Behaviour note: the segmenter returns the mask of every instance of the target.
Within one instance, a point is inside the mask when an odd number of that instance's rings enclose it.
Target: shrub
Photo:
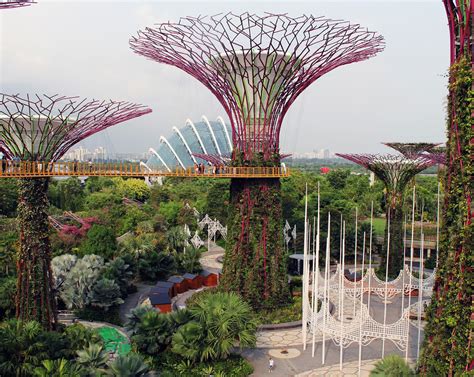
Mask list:
[[[375,368],[370,375],[372,377],[411,377],[416,375],[414,373],[404,359],[397,355],[389,355],[380,360],[376,363]]]
[[[130,353],[127,355],[122,355],[120,356],[108,365],[107,375],[118,377],[138,377],[145,376],[148,371],[148,367],[145,363],[143,359],[139,354],[134,353]]]
[[[221,292],[211,295],[204,295],[190,310],[192,320],[185,325],[180,327],[173,337],[172,346],[172,351],[193,362],[211,360],[226,359],[237,342],[241,347],[254,346],[256,339],[255,334],[257,326],[250,305],[234,293]]]

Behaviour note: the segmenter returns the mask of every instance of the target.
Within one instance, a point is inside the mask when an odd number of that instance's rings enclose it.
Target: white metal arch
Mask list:
[[[145,162],[141,161],[140,162],[140,167],[144,167],[146,169],[151,172],[152,170]]]
[[[180,131],[177,127],[173,127],[173,129],[178,135],[181,140],[186,148],[190,156],[194,162],[195,163],[197,164],[197,161],[194,156],[187,142],[184,137]]]
[[[233,149],[233,147],[225,122],[221,116],[218,116],[217,119],[218,122],[220,122],[224,130],[229,147],[230,151],[234,150]]]
[[[170,173],[171,171],[171,170],[160,155],[157,152],[157,151],[152,148],[149,148],[149,152],[155,155],[161,162]]]
[[[178,162],[184,170],[186,168],[185,166],[179,157],[174,149],[168,141],[164,136],[161,136],[160,138],[160,142],[165,143],[174,155],[176,158]]]
[[[204,154],[208,154],[206,149],[205,148],[200,136],[195,127],[195,126],[192,121],[188,118],[186,121],[186,125],[189,125],[192,129],[195,134],[202,149]]]
[[[203,115],[201,119],[207,124],[209,130],[219,156],[222,156],[221,150],[220,149],[216,138],[211,125],[207,117]]]

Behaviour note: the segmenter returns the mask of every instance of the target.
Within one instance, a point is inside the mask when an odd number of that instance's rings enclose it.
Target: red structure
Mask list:
[[[321,76],[340,66],[368,59],[383,49],[383,38],[357,25],[306,15],[293,18],[285,14],[266,14],[262,16],[248,13],[238,14],[227,13],[208,17],[185,17],[174,23],[163,23],[139,32],[130,42],[133,51],[154,61],[175,66],[197,79],[212,92],[222,105],[229,117],[232,129],[233,149],[230,166],[280,166],[279,138],[283,120],[290,106],[305,89]],[[226,253],[221,284],[225,289],[238,292],[256,308],[283,305],[290,299],[286,276],[287,264],[281,231],[282,221],[280,182],[278,178],[252,179],[233,178],[231,182],[231,196]]]
[[[23,7],[31,5],[31,4],[35,3],[34,1],[30,0],[1,0],[0,3],[0,10],[5,9],[9,9]]]
[[[205,286],[210,287],[214,287],[218,285],[218,274],[210,271],[204,270],[200,273],[200,275],[202,280],[202,284]]]
[[[0,94],[0,150],[9,159],[50,162],[58,160],[70,147],[85,138],[108,127],[151,112],[148,108],[133,103],[80,99],[75,97],[36,95],[22,97],[18,95]],[[23,320],[36,320],[46,328],[51,329],[56,321],[56,310],[54,301],[52,272],[50,267],[51,255],[48,224],[48,214],[49,204],[47,195],[49,178],[20,178],[19,185],[18,223],[20,230],[20,247],[17,264],[18,276],[16,304],[17,317]],[[44,163],[43,169],[48,169],[48,165]]]
[[[189,289],[188,288],[187,282],[185,278],[181,276],[171,276],[168,280],[168,282],[170,282],[174,284],[174,288],[177,294],[180,294],[185,292]]]
[[[198,289],[202,287],[202,279],[200,275],[193,274],[189,273],[187,273],[182,276],[184,277],[186,282],[189,289]]]

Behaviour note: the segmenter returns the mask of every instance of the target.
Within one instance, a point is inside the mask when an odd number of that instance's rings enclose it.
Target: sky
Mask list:
[[[198,121],[205,114],[211,121],[220,115],[227,119],[224,109],[209,91],[194,78],[174,67],[154,62],[132,52],[127,41],[139,30],[160,22],[175,21],[184,16],[211,15],[224,12],[287,13],[291,16],[310,14],[357,23],[384,36],[386,45],[385,50],[372,59],[337,68],[316,81],[297,98],[284,119],[280,138],[282,153],[306,152],[323,148],[342,153],[386,153],[391,151],[379,143],[386,141],[413,142],[421,141],[444,142],[447,75],[449,63],[449,47],[447,23],[441,0],[409,1],[360,0],[332,1],[187,1],[59,1],[37,0],[36,4],[27,8],[0,11],[0,93],[37,93],[75,95],[89,98],[123,100],[145,104],[154,110],[151,114],[119,124],[78,144],[91,149],[101,145],[116,153],[146,152],[149,147],[158,148],[160,135],[170,135],[173,127],[183,127],[187,118]]]

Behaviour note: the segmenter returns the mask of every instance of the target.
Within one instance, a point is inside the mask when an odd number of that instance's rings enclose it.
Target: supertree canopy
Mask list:
[[[125,102],[101,101],[57,96],[37,95],[22,97],[16,95],[0,94],[0,148],[8,158],[19,158],[23,160],[54,161],[60,158],[72,145],[97,132],[119,123],[152,112],[144,106]],[[36,320],[47,328],[52,328],[56,320],[52,273],[50,265],[51,255],[48,224],[48,178],[21,178],[19,182],[19,203],[17,211],[20,234],[20,245],[17,266],[18,272],[16,306],[17,316],[24,320]]]
[[[2,9],[6,9],[17,8],[31,5],[31,4],[35,3],[34,1],[30,0],[0,0],[0,10]]]
[[[239,15],[228,13],[209,17],[186,17],[175,23],[164,23],[138,32],[138,36],[131,39],[130,44],[133,51],[152,60],[178,67],[198,80],[212,92],[223,106],[230,120],[232,131],[233,147],[231,166],[280,166],[279,136],[284,117],[293,102],[315,80],[337,67],[370,58],[383,49],[383,38],[357,25],[311,16],[290,17],[285,14],[266,14],[262,16],[246,13]],[[281,228],[282,218],[280,183],[278,179],[232,179],[226,253],[221,283],[225,288],[239,292],[255,307],[267,307],[286,303],[289,297],[286,275],[286,256],[284,252]]]
[[[207,17],[184,17],[177,23],[165,23],[138,32],[138,37],[131,38],[130,45],[135,52],[155,61],[176,66],[194,77],[206,86],[218,98],[228,115],[232,126],[234,147],[250,160],[253,152],[278,153],[280,128],[286,112],[301,92],[319,77],[339,66],[367,59],[383,49],[383,38],[359,26],[340,21],[334,21],[320,17],[304,16],[293,18],[286,15],[267,15],[262,16],[246,13],[239,15],[230,13]]]
[[[416,174],[433,165],[432,161],[424,156],[419,156],[412,158],[396,155],[349,154],[337,154],[337,155],[364,167],[372,172],[384,183],[386,191],[386,218],[390,223],[390,243],[386,242],[386,247],[390,247],[389,252],[388,277],[396,277],[403,267],[403,253],[404,249],[403,238],[403,200],[406,187]],[[384,257],[384,261],[380,268],[385,271],[386,264],[387,250],[385,250]],[[388,227],[386,227],[385,234],[386,241],[388,233],[387,234]]]
[[[473,104],[474,92],[473,85],[474,27],[474,0],[443,0],[447,15],[450,41],[450,56],[449,89],[447,111],[447,135],[444,178],[444,199],[438,268],[431,303],[427,311],[427,324],[425,328],[425,344],[421,355],[419,369],[422,376],[448,376],[470,374],[474,368],[473,343],[473,320],[474,274],[473,261],[474,239],[473,211],[472,207],[474,164]]]
[[[422,154],[430,159],[436,164],[442,165],[446,165],[446,148],[444,147],[436,147],[431,150],[427,153]]]
[[[439,145],[441,143],[427,143],[423,142],[415,143],[411,143],[389,142],[382,143],[383,144],[398,151],[404,156],[410,158],[415,157],[420,154],[424,152],[429,152]]]

